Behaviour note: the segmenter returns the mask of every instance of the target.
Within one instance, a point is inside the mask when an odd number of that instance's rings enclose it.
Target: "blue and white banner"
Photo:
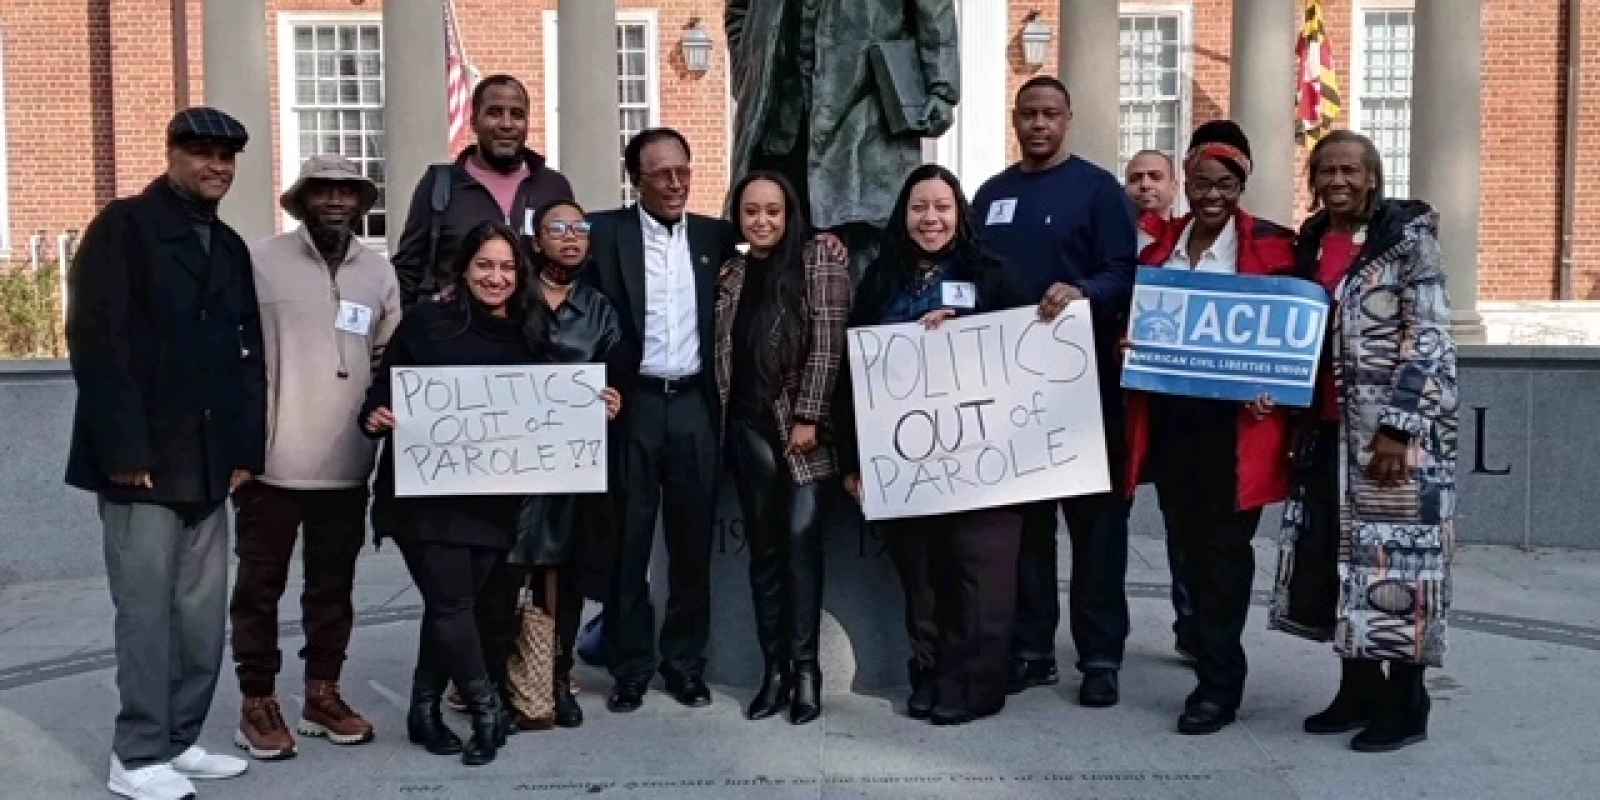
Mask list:
[[[1132,346],[1126,355],[1122,381],[1123,388],[1202,398],[1247,401],[1267,393],[1280,405],[1305,407],[1311,404],[1328,317],[1329,300],[1320,285],[1296,278],[1227,275],[1145,267],[1139,270],[1131,308],[1129,335]]]

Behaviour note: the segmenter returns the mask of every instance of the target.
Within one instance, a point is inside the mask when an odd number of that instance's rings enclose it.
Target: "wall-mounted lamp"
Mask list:
[[[1038,11],[1034,11],[1029,14],[1028,21],[1021,33],[1024,61],[1029,66],[1042,66],[1046,62],[1053,33],[1051,27],[1040,20]]]
[[[680,43],[687,69],[695,73],[705,73],[710,69],[715,41],[698,18],[693,18],[686,28]]]

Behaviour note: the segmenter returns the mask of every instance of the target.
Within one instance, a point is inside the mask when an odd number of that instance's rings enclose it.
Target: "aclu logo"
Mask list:
[[[1314,354],[1318,348],[1319,336],[1326,321],[1326,313],[1321,306],[1295,298],[1210,291],[1187,291],[1140,286],[1135,293],[1131,333],[1134,344],[1202,349],[1247,350],[1278,354]]]

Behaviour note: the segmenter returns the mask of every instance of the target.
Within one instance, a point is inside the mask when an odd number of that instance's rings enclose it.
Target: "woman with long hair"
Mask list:
[[[1277,629],[1333,644],[1341,660],[1341,682],[1331,706],[1304,721],[1307,733],[1329,734],[1360,730],[1350,745],[1363,753],[1393,750],[1426,739],[1430,702],[1424,683],[1425,667],[1441,665],[1446,646],[1446,617],[1452,598],[1450,571],[1454,534],[1457,413],[1456,347],[1449,329],[1450,312],[1440,260],[1437,213],[1425,202],[1384,197],[1382,157],[1369,138],[1341,129],[1320,140],[1309,157],[1308,180],[1316,211],[1302,226],[1296,243],[1298,271],[1327,288],[1334,303],[1317,400],[1296,434],[1294,482],[1286,509],[1269,624]]]
[[[605,494],[530,495],[524,502],[517,522],[517,539],[507,561],[528,571],[535,601],[555,610],[557,645],[553,668],[554,726],[574,729],[583,723],[583,713],[572,692],[571,674],[574,647],[584,595],[603,596],[604,589],[592,587],[584,593],[579,581],[580,551],[593,552],[606,539],[602,528],[610,519]],[[618,316],[604,294],[578,279],[589,262],[589,224],[576,201],[558,200],[537,209],[533,218],[536,280],[529,288],[528,305],[540,307],[545,313],[527,316],[525,327],[530,347],[539,349],[540,362],[604,364],[614,354],[620,335]],[[615,419],[621,408],[621,395],[609,386],[601,392],[608,420]],[[519,713],[516,724],[527,729],[550,723],[523,718]],[[547,573],[554,573],[555,598],[546,597]],[[607,560],[604,555],[586,562]]]
[[[750,549],[750,581],[759,642],[765,664],[761,685],[745,712],[747,719],[764,719],[787,709],[789,721],[797,725],[813,721],[821,714],[821,675],[818,653],[824,565],[822,532],[824,490],[838,472],[832,444],[831,404],[842,355],[851,291],[847,260],[811,239],[797,195],[786,179],[772,172],[751,172],[734,187],[732,209],[749,251],[729,260],[719,271],[716,300],[715,372],[723,410],[727,457],[732,467]]]
[[[913,656],[908,665],[913,692],[908,702],[908,715],[940,726],[961,724],[999,712],[1005,703],[1008,653],[1016,599],[1017,560],[1023,517],[1020,506],[1007,506],[882,522],[879,527],[897,567],[905,599],[906,626]],[[940,165],[926,164],[910,172],[898,196],[879,255],[864,275],[850,318],[850,326],[918,322],[932,330],[958,315],[994,311],[1033,303],[1006,284],[1001,263],[978,248],[970,226],[968,202],[956,177]],[[835,403],[846,488],[860,500],[860,457],[856,446],[853,406],[848,380],[840,382],[847,392]],[[944,303],[945,296],[976,294],[975,302],[957,308]]]
[[[407,725],[410,740],[441,755],[460,753],[464,764],[479,765],[492,762],[507,733],[502,704],[481,647],[484,635],[476,616],[478,595],[511,546],[521,497],[513,496],[395,497],[393,438],[389,439],[378,466],[372,519],[377,537],[394,537],[425,603]],[[524,332],[530,310],[527,300],[532,273],[515,231],[501,223],[486,222],[470,230],[447,274],[450,282],[437,299],[421,302],[408,311],[391,340],[357,421],[370,437],[388,437],[396,426],[392,405],[391,367],[527,364],[536,359]],[[448,679],[460,687],[472,720],[472,736],[466,745],[442,723],[438,702]]]
[[[1128,391],[1126,396],[1128,451],[1126,485],[1129,498],[1140,481],[1154,482],[1165,525],[1174,584],[1183,587],[1191,610],[1174,625],[1181,648],[1193,656],[1198,685],[1188,698],[1176,727],[1183,734],[1212,734],[1235,720],[1248,668],[1241,637],[1247,620],[1255,563],[1252,542],[1265,505],[1283,500],[1288,490],[1287,412],[1273,407],[1268,396],[1246,403]],[[1141,255],[1142,265],[1167,269],[1251,276],[1290,275],[1294,272],[1294,232],[1248,213],[1239,203],[1253,169],[1249,141],[1235,122],[1217,119],[1195,129],[1184,164],[1184,189],[1191,213],[1171,223]]]

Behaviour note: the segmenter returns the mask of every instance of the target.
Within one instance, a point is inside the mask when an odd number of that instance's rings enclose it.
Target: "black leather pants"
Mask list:
[[[731,420],[728,432],[728,449],[743,516],[750,557],[750,579],[760,647],[768,663],[817,660],[824,569],[821,496],[823,487],[818,483],[795,485],[775,435],[763,432],[747,422]]]

